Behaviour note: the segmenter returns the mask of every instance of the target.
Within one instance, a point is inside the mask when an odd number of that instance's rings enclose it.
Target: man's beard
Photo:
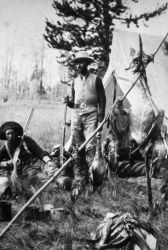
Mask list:
[[[80,74],[85,75],[87,72],[87,66],[82,67],[78,68],[78,74]]]
[[[10,152],[13,157],[15,152],[15,151],[17,147],[18,147],[20,143],[20,139],[18,138],[15,138],[8,140],[8,147]]]

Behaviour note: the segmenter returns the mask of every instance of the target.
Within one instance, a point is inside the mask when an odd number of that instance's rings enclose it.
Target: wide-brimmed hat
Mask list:
[[[77,52],[74,59],[72,59],[72,62],[76,62],[75,63],[79,61],[84,60],[88,62],[89,64],[93,62],[94,61],[92,57],[90,57],[88,53],[85,51],[79,51],[81,52]]]
[[[2,140],[6,140],[6,132],[8,129],[12,129],[19,135],[17,136],[22,136],[23,134],[23,130],[22,126],[18,123],[13,121],[8,121],[1,125],[0,130],[0,139]]]

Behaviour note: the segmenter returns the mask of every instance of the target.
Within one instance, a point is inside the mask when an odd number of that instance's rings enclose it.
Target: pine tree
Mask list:
[[[66,57],[70,58],[76,51],[84,49],[89,50],[91,55],[94,55],[94,59],[97,60],[97,59],[105,62],[105,67],[107,67],[109,60],[110,48],[112,41],[112,36],[115,24],[113,20],[118,19],[126,23],[129,28],[130,23],[134,23],[137,27],[139,24],[139,20],[143,19],[147,21],[151,18],[161,14],[167,9],[168,3],[161,6],[153,12],[144,13],[139,16],[133,16],[126,14],[128,9],[128,1],[138,2],[138,0],[69,0],[54,0],[52,5],[56,12],[57,19],[56,23],[52,23],[47,18],[46,23],[46,27],[44,37],[48,43],[50,47],[60,50],[60,55],[58,58],[58,62],[62,62],[64,64],[69,63],[70,60],[64,60]]]

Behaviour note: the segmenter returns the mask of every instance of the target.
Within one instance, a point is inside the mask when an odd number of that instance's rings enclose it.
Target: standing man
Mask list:
[[[64,100],[70,108],[73,108],[71,119],[71,133],[72,137],[84,138],[77,144],[82,144],[83,141],[88,139],[93,132],[94,132],[98,125],[98,123],[101,123],[103,119],[105,114],[105,110],[106,100],[104,87],[101,78],[94,74],[89,71],[88,67],[94,60],[90,57],[86,51],[78,52],[72,62],[75,64],[77,77],[75,78],[71,88],[71,96],[64,99]],[[94,157],[96,145],[95,137],[86,145],[85,151],[86,153],[86,158],[89,165],[90,165]],[[75,136],[77,132],[80,136]],[[81,171],[77,171],[79,176]]]

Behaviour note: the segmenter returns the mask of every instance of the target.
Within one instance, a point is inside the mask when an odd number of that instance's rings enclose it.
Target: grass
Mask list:
[[[30,136],[36,140],[39,144],[43,148],[49,151],[50,151],[52,147],[56,144],[60,144],[61,142],[62,130],[63,124],[64,108],[62,104],[48,105],[41,105],[36,104],[36,106],[32,105],[26,105],[8,104],[4,105],[0,107],[0,116],[1,118],[0,125],[7,121],[16,121],[20,123],[24,128],[29,116],[32,106],[34,106],[34,112],[28,128],[28,131],[26,131],[26,134]],[[70,132],[68,126],[67,128],[66,135],[66,140],[69,136]]]
[[[137,216],[142,219],[149,220],[146,182],[145,178],[138,179],[133,181],[111,177],[110,181],[106,181],[103,185],[101,194],[95,193],[89,196],[84,192],[73,205],[68,191],[58,189],[53,182],[43,194],[44,199],[44,203],[51,203],[57,208],[63,207],[70,212],[59,220],[47,216],[37,220],[25,220],[22,215],[0,241],[0,249],[7,250],[13,249],[18,250],[22,249],[27,250],[31,249],[36,250],[84,250],[90,237],[90,233],[94,232],[102,219],[104,218],[107,212],[127,212]],[[61,143],[61,139],[63,114],[63,105],[47,106],[40,106],[39,104],[36,108],[27,134],[34,138],[43,148],[50,151],[53,145]],[[150,221],[152,225],[158,234],[159,250],[168,250],[168,211],[162,210],[153,217]],[[13,105],[11,106],[7,104],[2,106],[0,110],[1,124],[8,120],[14,120],[19,122],[24,125],[29,114],[31,106],[22,105]],[[160,195],[159,191],[160,183],[153,181],[153,197],[155,202],[160,199]],[[20,207],[24,204],[22,200],[13,201],[13,215],[17,212]],[[8,222],[0,222],[0,229],[1,231]],[[68,128],[67,133],[67,139],[70,132]]]

